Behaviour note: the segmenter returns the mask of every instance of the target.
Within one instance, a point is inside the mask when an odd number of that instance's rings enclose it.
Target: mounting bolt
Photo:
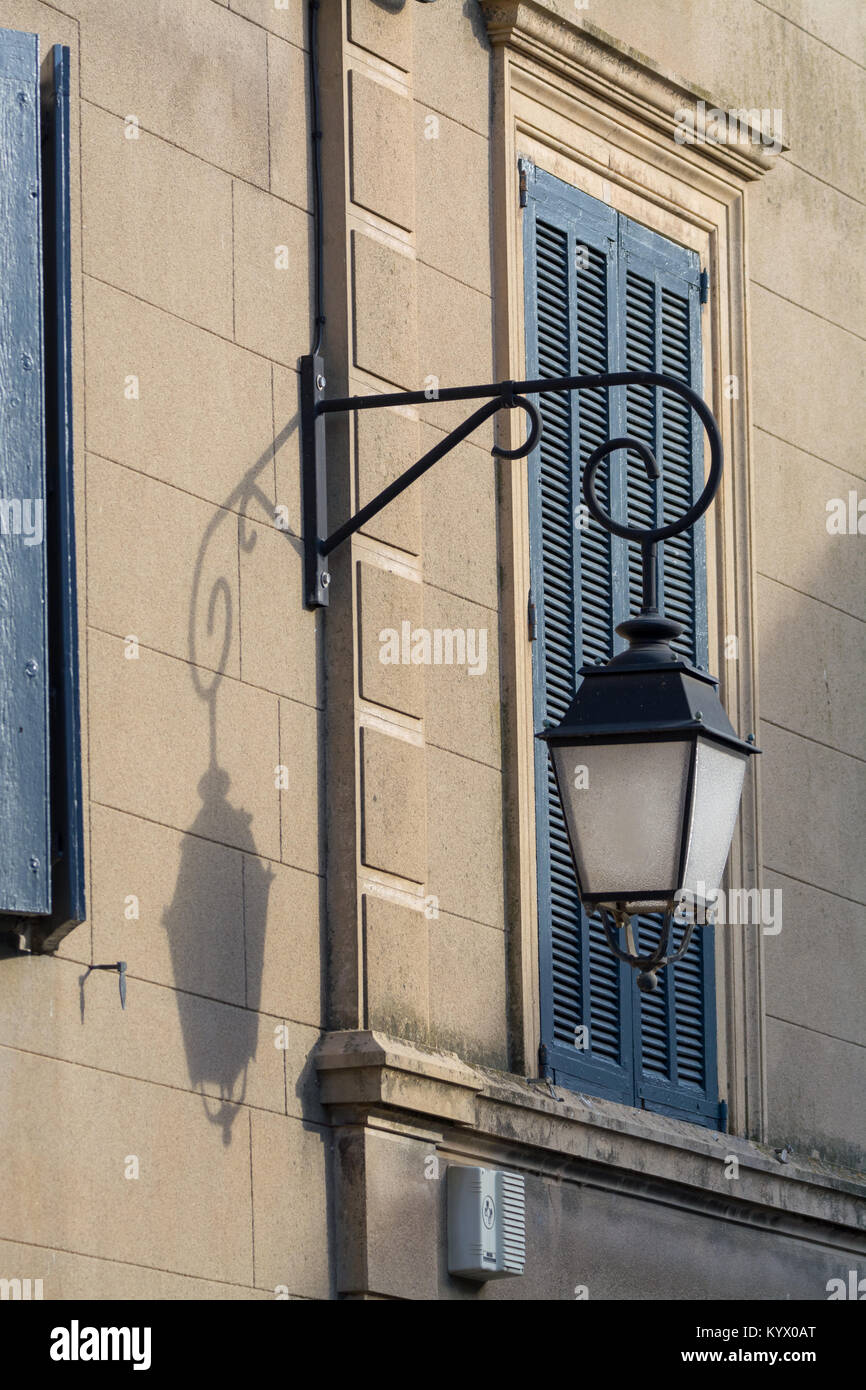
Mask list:
[[[327,588],[331,582],[331,577],[330,572],[324,571],[321,576],[320,582],[323,588]]]
[[[320,373],[316,377],[316,388],[320,391],[324,390],[326,383],[326,377]]]
[[[40,860],[35,856],[31,856],[29,860],[29,866],[32,872],[34,873],[38,872],[40,865]]]
[[[25,672],[28,677],[32,678],[38,673],[38,663],[33,659],[29,659],[25,665]]]
[[[694,717],[697,722],[703,722],[703,713],[701,710],[697,710]]]

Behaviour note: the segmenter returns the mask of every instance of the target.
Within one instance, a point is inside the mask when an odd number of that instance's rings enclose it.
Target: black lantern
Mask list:
[[[718,699],[715,680],[675,655],[669,643],[683,629],[665,619],[636,618],[617,630],[631,642],[628,650],[604,666],[581,668],[582,683],[560,726],[540,734],[550,748],[584,905],[655,912],[683,896],[704,908],[721,882],[737,816],[747,758],[755,748],[737,738]]]
[[[612,951],[639,971],[638,986],[647,991],[657,987],[656,970],[685,954],[695,922],[715,900],[733,838],[748,758],[760,750],[737,736],[718,698],[717,680],[676,654],[671,645],[683,628],[658,612],[656,544],[693,525],[717,492],[722,468],[721,443],[714,420],[701,412],[709,435],[712,457],[710,474],[702,496],[679,521],[646,531],[619,523],[602,511],[594,488],[595,471],[602,458],[620,447],[640,453],[650,479],[660,475],[652,452],[640,442],[620,437],[597,449],[587,463],[582,487],[589,511],[606,530],[642,545],[643,603],[640,614],[619,625],[617,632],[629,641],[628,649],[601,666],[583,666],[578,691],[560,724],[537,735],[548,744],[567,827],[581,901],[588,912],[598,912]],[[630,921],[633,914],[664,912],[660,941],[652,954],[637,954]],[[677,953],[666,955],[672,921],[679,908],[690,913]],[[616,929],[625,927],[630,950],[624,951],[617,940]]]

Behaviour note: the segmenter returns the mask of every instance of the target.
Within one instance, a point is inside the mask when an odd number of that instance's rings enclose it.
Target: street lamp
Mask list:
[[[407,392],[327,400],[320,356],[301,358],[301,411],[306,603],[312,608],[328,605],[327,556],[489,417],[502,408],[522,408],[531,420],[528,439],[514,451],[493,447],[496,456],[514,459],[529,455],[541,435],[541,417],[528,395],[634,385],[661,387],[682,396],[700,417],[710,442],[711,464],[703,493],[678,521],[643,530],[618,522],[602,509],[595,490],[596,470],[603,459],[620,448],[638,453],[651,480],[661,475],[653,453],[642,441],[620,436],[595,449],[584,469],[583,492],[589,512],[607,532],[642,546],[642,604],[640,613],[617,626],[629,647],[605,664],[580,668],[581,683],[561,723],[536,735],[548,745],[566,822],[580,898],[587,912],[599,914],[611,951],[639,972],[637,983],[643,991],[657,988],[657,971],[685,954],[696,920],[715,899],[729,853],[748,761],[759,749],[737,736],[719,700],[716,679],[676,654],[671,645],[683,628],[658,610],[657,545],[693,526],[719,491],[723,462],[721,438],[712,413],[697,393],[678,379],[645,370],[443,389],[433,399],[443,401],[486,399],[480,408],[329,537],[326,530],[324,416],[333,413],[431,403],[427,392]],[[632,914],[664,913],[658,946],[642,956],[635,947]],[[678,948],[668,954],[671,926],[681,907],[692,910]],[[627,951],[618,937],[625,930]]]
[[[601,507],[595,488],[596,470],[603,459],[621,447],[639,453],[650,480],[659,478],[659,467],[650,449],[640,441],[620,437],[598,447],[587,460],[582,488],[589,513],[610,533],[642,546],[642,608],[616,629],[630,646],[605,664],[580,668],[582,681],[560,724],[537,735],[548,744],[564,813],[581,901],[588,912],[598,912],[611,951],[639,971],[637,986],[646,992],[657,988],[657,970],[685,954],[697,917],[703,920],[721,882],[737,818],[748,758],[757,751],[752,740],[738,739],[719,699],[716,679],[676,654],[671,645],[683,627],[658,611],[657,545],[693,526],[714,499],[721,479],[723,456],[717,424],[699,397],[680,384],[680,389],[701,416],[710,441],[711,461],[708,479],[700,498],[675,522],[655,528],[637,528],[616,521]],[[632,914],[664,912],[659,942],[651,953],[638,954],[631,924]],[[679,907],[691,910],[679,948],[667,955],[672,922]],[[616,935],[624,927],[630,950],[623,950]]]

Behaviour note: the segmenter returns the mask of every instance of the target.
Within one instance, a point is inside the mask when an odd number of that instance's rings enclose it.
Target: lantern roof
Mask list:
[[[582,678],[573,700],[559,725],[544,730],[537,736],[549,744],[577,741],[655,738],[662,736],[703,735],[750,754],[760,751],[752,743],[738,737],[717,695],[718,680],[675,653],[669,643],[684,630],[680,624],[662,616],[643,615],[621,623],[616,632],[629,639],[630,647],[603,665],[584,665],[578,673]]]

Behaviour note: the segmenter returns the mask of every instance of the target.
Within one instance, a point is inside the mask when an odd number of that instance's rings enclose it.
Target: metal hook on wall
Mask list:
[[[92,964],[81,978],[82,1010],[83,1016],[83,994],[84,984],[92,971],[117,971],[119,978],[119,989],[121,1006],[125,1011],[126,995],[126,983],[127,961],[120,961],[110,964]]]

